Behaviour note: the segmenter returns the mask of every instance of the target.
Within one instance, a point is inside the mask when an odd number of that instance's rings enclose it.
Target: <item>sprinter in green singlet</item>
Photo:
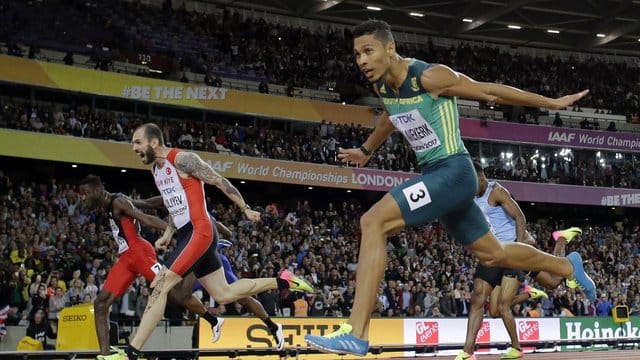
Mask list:
[[[396,51],[396,45],[389,25],[383,21],[370,20],[354,27],[354,53],[357,65],[374,87],[384,103],[386,111],[372,133],[359,149],[340,149],[339,157],[342,161],[361,166],[366,164],[375,150],[396,130],[400,131],[415,151],[423,174],[393,189],[367,211],[360,220],[362,235],[359,254],[354,304],[350,318],[337,331],[326,336],[307,335],[305,339],[310,346],[326,352],[366,355],[368,351],[368,333],[370,317],[387,262],[387,236],[408,227],[418,226],[438,218],[452,237],[475,255],[483,265],[534,271],[544,271],[577,281],[590,299],[595,299],[595,285],[585,272],[579,253],[572,253],[565,258],[555,257],[521,243],[501,244],[491,232],[484,216],[473,200],[477,190],[477,178],[469,155],[460,136],[456,97],[460,97],[498,104],[510,104],[562,110],[587,94],[588,90],[554,99],[499,84],[478,82],[443,65],[431,64],[415,59],[401,57]]]

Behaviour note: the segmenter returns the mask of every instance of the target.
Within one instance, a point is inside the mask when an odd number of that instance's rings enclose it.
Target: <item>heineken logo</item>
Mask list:
[[[640,327],[634,326],[631,322],[627,322],[619,326],[610,322],[605,325],[601,325],[600,321],[595,321],[591,324],[585,321],[565,322],[566,339],[601,339],[627,337],[638,337],[640,332]]]

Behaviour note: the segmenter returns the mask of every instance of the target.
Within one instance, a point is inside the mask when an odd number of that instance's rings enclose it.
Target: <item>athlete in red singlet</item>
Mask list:
[[[144,201],[136,202],[136,206],[160,207],[163,203],[172,217],[177,230],[177,244],[154,281],[154,288],[136,335],[127,348],[125,356],[117,354],[109,359],[137,359],[141,348],[148,338],[164,312],[168,291],[192,270],[202,285],[217,303],[225,304],[272,289],[289,289],[295,291],[313,292],[313,288],[307,283],[286,270],[277,278],[241,279],[232,284],[228,284],[216,250],[218,238],[215,222],[209,215],[205,204],[204,183],[215,186],[219,189],[243,211],[246,217],[253,221],[260,221],[260,213],[250,209],[237,189],[225,178],[219,174],[195,153],[166,147],[161,129],[157,125],[149,123],[141,126],[135,130],[132,138],[133,150],[145,164],[153,164],[152,171],[156,184],[161,196]]]
[[[170,240],[174,230],[168,223],[156,217],[142,213],[132,205],[131,201],[124,194],[114,194],[106,191],[99,177],[91,175],[81,181],[79,190],[86,208],[90,210],[101,209],[108,212],[111,232],[118,246],[119,257],[108,274],[104,285],[94,302],[95,314],[95,321],[101,355],[109,355],[109,338],[108,309],[118,297],[122,296],[139,274],[144,276],[150,284],[162,267],[157,260],[155,251],[152,245],[140,235],[140,223],[165,231],[159,242]],[[172,300],[209,321],[212,327],[215,341],[220,334],[222,319],[217,319],[206,311],[205,307],[196,297],[192,296],[191,290],[195,281],[195,276],[189,276],[178,286],[169,293]]]

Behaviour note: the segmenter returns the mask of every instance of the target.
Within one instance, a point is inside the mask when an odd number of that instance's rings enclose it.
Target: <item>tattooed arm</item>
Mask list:
[[[196,154],[192,152],[180,152],[175,159],[175,166],[178,170],[191,176],[197,178],[206,183],[217,187],[240,208],[243,209],[244,214],[251,220],[256,221],[260,220],[260,213],[255,211],[251,210],[236,187],[231,184],[227,179],[215,171],[210,165],[205,162]]]

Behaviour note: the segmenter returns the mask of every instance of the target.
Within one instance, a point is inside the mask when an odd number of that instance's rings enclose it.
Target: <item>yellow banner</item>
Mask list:
[[[387,191],[418,174],[353,168],[348,168],[336,166],[230,155],[202,152],[196,152],[217,171],[226,177],[230,178],[302,185],[352,189],[361,189]],[[4,129],[0,129],[0,155],[95,165],[148,170],[149,166],[143,164],[128,143],[109,141]]]
[[[95,324],[94,308],[92,304],[83,304],[79,305],[66,307],[60,312],[57,330],[56,350],[99,350],[99,346]]]
[[[209,324],[205,321],[200,321],[199,344],[199,349],[259,348],[265,348],[274,347],[274,340],[265,324],[259,318],[251,317],[249,318],[225,318],[220,338],[215,344],[211,344],[212,333]],[[325,335],[339,328],[338,319],[334,318],[274,318],[273,320],[282,324],[286,343],[285,348],[300,347],[304,348],[307,346],[304,338],[305,334],[320,335]],[[404,324],[402,319],[371,319],[369,336],[370,346],[393,345],[399,345],[404,344]],[[300,355],[299,359],[328,359],[328,354],[311,354],[309,355]],[[402,352],[385,352],[383,356],[403,356]],[[272,356],[260,356],[260,358],[278,359],[277,352]],[[341,359],[362,359],[355,356],[340,356]],[[242,359],[259,358],[256,356],[242,356]],[[200,357],[204,359],[213,359],[217,357]]]
[[[357,106],[240,91],[194,84],[190,84],[87,69],[8,56],[0,54],[0,81],[4,81],[91,94],[196,108],[237,113],[254,114],[285,119],[319,122],[325,120],[343,124],[355,123],[368,127],[373,127],[373,111],[370,107]]]

